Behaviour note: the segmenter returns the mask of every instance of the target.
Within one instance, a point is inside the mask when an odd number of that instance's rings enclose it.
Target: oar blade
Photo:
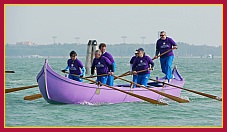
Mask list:
[[[15,73],[15,71],[11,71],[7,70],[9,71],[5,71],[5,73]]]
[[[222,101],[222,98],[217,96],[216,97],[215,99],[219,101]]]
[[[142,86],[144,88],[154,92],[161,95],[166,97],[179,103],[187,103],[191,101],[184,99],[183,99],[179,97],[171,95],[172,94],[169,94],[162,92],[152,89],[150,89],[146,87]]]
[[[194,93],[207,97],[213,99],[220,101],[222,101],[222,98],[221,98],[217,96],[211,95],[209,94],[196,91],[184,88],[181,89]]]
[[[26,96],[25,95],[24,100],[29,100],[30,101],[41,98],[43,96],[40,94],[33,94],[35,95]]]

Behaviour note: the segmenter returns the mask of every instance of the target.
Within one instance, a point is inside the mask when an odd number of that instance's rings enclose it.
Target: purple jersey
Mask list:
[[[106,52],[103,54],[101,55],[104,56],[108,58],[113,64],[114,62],[114,60],[111,54],[107,52]]]
[[[133,64],[134,60],[138,57],[137,56],[133,56],[130,61],[130,64]]]
[[[109,67],[111,67],[112,63],[107,57],[103,56],[102,55],[99,59],[95,58],[94,58],[91,69],[91,74],[94,74],[94,69],[96,66],[97,74],[98,75],[103,74],[107,74],[109,70]]]
[[[136,58],[133,63],[132,68],[133,71],[139,71],[144,70],[150,68],[150,65],[153,65],[151,67],[155,66],[154,65],[153,61],[152,60],[149,56],[144,55],[141,59],[141,57],[136,57]],[[150,72],[148,69],[147,71],[138,73],[138,75],[149,74],[150,74]]]
[[[160,51],[160,55],[161,54],[173,48],[172,47],[172,46],[176,46],[176,43],[173,41],[174,40],[168,37],[167,36],[165,40],[159,39],[156,44],[156,57]],[[173,54],[174,56],[173,51],[171,51],[161,56],[161,58],[169,56],[173,56]]]
[[[74,74],[79,75],[81,74],[81,70],[83,67],[83,65],[81,61],[77,59],[73,61],[72,59],[68,59],[67,63],[68,65],[70,74]]]

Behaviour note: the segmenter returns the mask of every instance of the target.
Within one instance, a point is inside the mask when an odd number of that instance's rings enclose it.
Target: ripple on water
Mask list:
[[[155,105],[145,102],[124,103],[118,104],[92,104],[88,102],[83,102],[82,105],[55,105],[49,104],[42,98],[32,101],[26,101],[22,99],[26,96],[39,93],[39,88],[34,88],[6,94],[5,98],[6,106],[6,126],[75,126],[146,126],[154,127],[159,126],[222,126],[222,102],[211,99],[206,97],[182,90],[181,97],[185,98],[189,98],[190,102],[188,103],[178,103],[165,98],[169,105],[165,106]],[[221,59],[212,59],[212,61],[205,59],[194,59],[186,58],[188,59],[175,58],[174,63],[178,65],[178,69],[184,78],[185,80],[185,88],[214,95],[221,96],[222,94],[222,63]],[[27,86],[36,84],[36,76],[44,63],[44,59],[33,58],[31,59],[25,58],[18,59],[11,58],[13,61],[6,61],[6,69],[11,69],[15,71],[15,74],[6,74],[6,87],[11,88],[23,86]],[[62,75],[59,69],[65,68],[66,64],[66,59],[51,58],[49,62],[52,68],[57,72]],[[123,59],[119,58],[116,59],[117,67],[116,75],[119,75],[129,70],[128,58]],[[164,76],[160,69],[159,61],[155,61],[155,70],[151,72],[151,77],[154,78],[157,76]],[[116,83],[126,83],[119,80],[115,80]],[[85,64],[85,58],[80,60]],[[129,75],[126,79],[132,79]],[[15,65],[16,62],[17,67],[10,67]]]

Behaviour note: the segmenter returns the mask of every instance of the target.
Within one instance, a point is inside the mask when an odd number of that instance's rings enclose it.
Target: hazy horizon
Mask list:
[[[223,33],[222,29],[223,22],[222,18],[223,12],[223,7],[220,5],[196,5],[192,6],[180,5],[134,5],[94,5],[82,5],[84,6],[72,5],[68,6],[64,5],[46,5],[40,6],[22,5],[18,6],[12,5],[5,6],[6,30],[5,34],[6,36],[6,43],[15,44],[16,42],[29,41],[39,44],[51,44],[55,42],[58,43],[87,43],[89,39],[96,39],[98,43],[103,42],[110,44],[119,44],[124,42],[122,36],[128,36],[125,39],[125,43],[141,44],[142,43],[146,44],[155,43],[158,38],[158,32],[163,30],[167,32],[167,36],[172,37],[177,42],[184,42],[193,45],[199,45],[218,46],[222,45]],[[52,36],[56,36],[55,40]]]

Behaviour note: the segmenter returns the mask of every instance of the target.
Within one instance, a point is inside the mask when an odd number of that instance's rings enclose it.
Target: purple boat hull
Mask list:
[[[62,76],[52,70],[50,66],[48,65],[48,61],[46,60],[44,65],[40,72],[37,76],[37,80],[39,87],[41,93],[43,97],[48,103],[55,104],[79,104],[90,103],[94,104],[111,103],[135,102],[144,101],[142,100],[119,91],[103,86],[99,87],[100,91],[101,92],[97,93],[98,86],[95,84],[91,84],[80,82],[78,82]],[[150,98],[156,100],[160,100],[164,98],[164,97],[158,94],[146,89],[142,88],[134,88],[130,89],[129,85],[125,84],[126,85],[117,85],[114,87],[122,90]],[[181,92],[181,89],[169,86],[160,87],[158,83],[152,82],[148,83],[149,84],[151,88],[169,94],[179,97]],[[176,68],[174,68],[173,71],[174,78],[170,83],[178,86],[183,87],[184,83],[184,79],[181,77]],[[162,78],[158,78],[159,81],[164,81]]]

